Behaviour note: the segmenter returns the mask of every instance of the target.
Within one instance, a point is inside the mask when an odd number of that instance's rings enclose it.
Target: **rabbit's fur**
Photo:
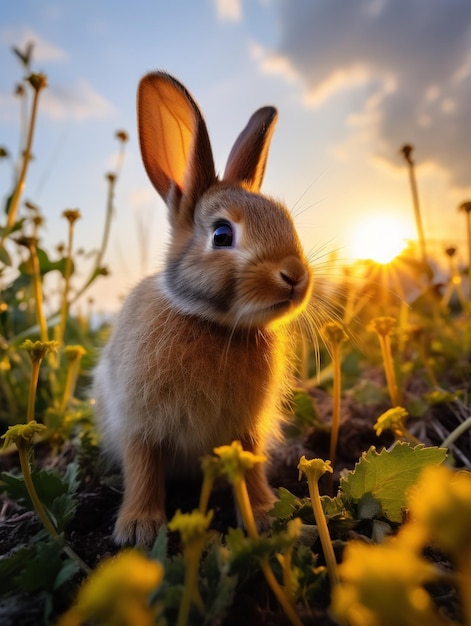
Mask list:
[[[165,475],[193,471],[201,457],[217,446],[239,439],[245,449],[258,453],[264,451],[268,436],[276,432],[289,379],[289,365],[293,339],[292,321],[303,311],[311,293],[311,274],[287,209],[259,193],[277,110],[267,106],[254,114],[233,147],[221,182],[216,177],[208,134],[199,109],[185,88],[171,76],[157,72],[142,78],[138,94],[138,117],[142,158],[151,181],[168,206],[171,236],[164,272],[144,279],[130,294],[119,315],[111,337],[102,354],[95,373],[94,390],[97,414],[105,445],[122,462],[125,492],[113,535],[118,543],[150,543],[165,520]],[[248,491],[257,522],[263,526],[274,499],[261,465],[247,473]]]

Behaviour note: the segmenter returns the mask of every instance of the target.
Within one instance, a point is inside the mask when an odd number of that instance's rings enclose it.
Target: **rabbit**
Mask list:
[[[277,430],[288,388],[293,347],[293,324],[306,308],[312,291],[312,274],[286,206],[260,193],[270,143],[278,113],[272,106],[256,110],[232,147],[222,179],[217,178],[206,124],[196,103],[183,84],[164,72],[151,72],[139,82],[137,106],[141,154],[149,179],[167,206],[171,234],[163,272],[145,278],[131,292],[124,303],[94,372],[93,393],[104,444],[123,466],[124,494],[113,534],[117,544],[151,544],[165,519],[165,477],[194,472],[201,457],[218,447],[239,440],[245,450],[264,454],[268,440]],[[248,492],[258,526],[267,528],[269,511],[275,500],[262,465],[258,465],[246,475]]]

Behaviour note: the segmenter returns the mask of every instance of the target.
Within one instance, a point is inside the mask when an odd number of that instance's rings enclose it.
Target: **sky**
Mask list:
[[[82,217],[76,226],[76,247],[91,252],[100,246],[105,214],[107,185],[105,175],[116,167],[118,156],[117,130],[125,130],[130,137],[117,186],[111,236],[105,259],[111,275],[99,281],[91,293],[99,310],[113,310],[138,279],[162,267],[167,241],[166,207],[146,177],[139,152],[136,125],[135,100],[138,81],[148,71],[162,69],[181,79],[197,101],[206,119],[218,172],[222,172],[232,144],[254,110],[269,103],[279,108],[279,120],[272,142],[262,191],[286,203],[292,213],[306,251],[318,257],[333,251],[347,264],[354,255],[360,255],[357,232],[366,232],[370,221],[387,215],[402,223],[405,237],[416,237],[407,168],[399,148],[411,143],[428,247],[436,255],[449,245],[457,246],[461,262],[465,261],[466,232],[464,218],[456,208],[471,197],[471,6],[469,0],[199,0],[112,0],[18,0],[0,5],[0,142],[16,159],[19,149],[21,111],[13,90],[22,77],[22,67],[10,49],[34,42],[32,70],[46,73],[49,86],[42,92],[31,161],[24,197],[39,206],[47,219],[41,241],[48,249],[67,239],[62,210],[79,207]],[[0,191],[2,204],[12,188],[11,162],[0,160]],[[86,276],[86,258],[76,267],[75,286]],[[387,240],[389,230],[377,234],[377,241]]]

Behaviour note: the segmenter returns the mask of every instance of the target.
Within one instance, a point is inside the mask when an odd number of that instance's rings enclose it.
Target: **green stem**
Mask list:
[[[399,394],[394,369],[391,351],[391,344],[389,335],[378,334],[379,338],[381,350],[385,372],[388,390],[390,397],[391,403],[393,407],[399,406]]]
[[[450,433],[446,438],[441,445],[441,447],[448,448],[465,432],[471,428],[471,416],[470,416]]]
[[[244,478],[238,479],[233,482],[233,486],[239,510],[246,529],[249,536],[253,538],[257,538],[259,537],[253,512],[248,494],[246,483]]]
[[[213,485],[214,481],[213,477],[207,471],[204,475],[200,495],[199,506],[199,510],[202,514],[206,514],[208,508],[209,500]]]
[[[289,598],[276,579],[266,557],[259,558],[261,568],[267,583],[277,599],[280,605],[289,619],[293,626],[303,626]],[[252,508],[250,504],[246,483],[244,478],[233,481],[233,486],[237,502],[243,522],[250,537],[255,538],[259,537]]]
[[[335,462],[336,451],[338,439],[340,421],[341,399],[341,367],[340,348],[339,344],[334,344],[332,347],[332,360],[334,369],[333,380],[333,404],[332,423],[330,447],[330,459],[333,466]]]
[[[20,174],[9,207],[7,221],[7,229],[10,229],[16,221],[16,215],[22,193],[24,189],[27,171],[32,154],[31,152],[39,98],[40,89],[35,89],[33,98],[30,123]]]
[[[266,557],[260,558],[260,565],[267,583],[274,594],[283,610],[293,626],[302,626],[302,623],[288,597],[278,582],[270,566]]]
[[[68,544],[64,543],[53,524],[42,504],[35,488],[32,478],[28,458],[28,454],[25,445],[17,445],[19,455],[20,465],[28,494],[35,509],[42,523],[52,538],[62,543],[62,548],[69,557],[76,561],[82,570],[87,574],[91,572],[91,568],[82,560]]]
[[[48,341],[48,330],[46,318],[44,312],[42,288],[39,263],[37,254],[36,245],[33,243],[30,247],[30,255],[33,272],[33,287],[35,302],[36,317],[39,327],[41,341],[46,342]]]
[[[203,615],[205,608],[198,589],[198,576],[199,564],[204,545],[204,542],[197,542],[196,545],[186,546],[184,550],[185,568],[185,582],[177,620],[177,626],[187,626],[192,601]]]
[[[41,361],[39,360],[32,360],[32,369],[30,381],[29,392],[28,396],[27,417],[27,422],[33,421],[34,417],[35,403],[37,386],[39,378],[39,374]]]
[[[61,309],[61,318],[59,327],[59,331],[57,339],[60,343],[63,341],[69,308],[68,297],[70,285],[70,279],[72,267],[72,255],[73,239],[74,227],[73,223],[69,223],[68,236],[68,243],[66,261],[64,275],[64,286]]]
[[[311,503],[326,563],[332,590],[339,582],[339,577],[337,564],[330,537],[326,520],[322,507],[317,480],[308,475],[308,484]]]

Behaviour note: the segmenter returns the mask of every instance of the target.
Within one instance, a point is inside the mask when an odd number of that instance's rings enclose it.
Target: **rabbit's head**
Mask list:
[[[172,234],[163,275],[159,279],[170,302],[183,314],[195,315],[223,326],[251,328],[266,326],[277,320],[289,320],[304,308],[310,295],[312,278],[290,215],[283,205],[259,193],[277,113],[273,107],[265,107],[255,112],[233,146],[221,181],[217,179],[207,128],[198,107],[184,86],[166,73],[150,73],[141,80],[138,93],[138,119],[141,150],[145,167],[151,181],[168,206]]]

